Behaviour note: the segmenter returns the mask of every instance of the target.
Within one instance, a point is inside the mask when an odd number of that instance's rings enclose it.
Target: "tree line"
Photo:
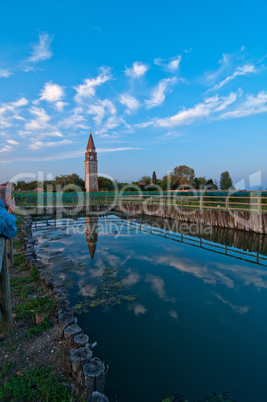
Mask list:
[[[166,175],[161,179],[158,179],[155,171],[153,171],[152,176],[144,175],[139,180],[128,183],[117,182],[101,176],[98,177],[98,186],[100,191],[113,191],[116,187],[120,190],[125,187],[129,191],[136,191],[137,187],[147,191],[171,190],[180,189],[184,190],[188,189],[207,190],[226,190],[233,189],[233,182],[228,171],[222,172],[220,178],[219,185],[216,180],[211,179],[213,178],[206,179],[206,177],[195,177],[195,170],[185,165],[179,165],[173,169],[173,171]],[[43,182],[31,181],[32,182],[18,181],[14,186],[16,191],[33,191],[39,188],[43,189],[45,191],[61,191],[70,192],[75,191],[75,185],[85,191],[85,181],[75,173],[70,175],[64,175],[56,176],[54,180],[47,180]]]

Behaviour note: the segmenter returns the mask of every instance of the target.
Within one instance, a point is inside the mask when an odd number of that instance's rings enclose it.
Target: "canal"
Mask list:
[[[78,323],[89,336],[91,343],[98,341],[93,354],[110,365],[105,392],[111,402],[161,401],[164,396],[181,392],[191,401],[208,392],[227,391],[240,402],[267,401],[267,349],[266,345],[267,333],[267,236],[232,231],[194,225],[182,226],[174,222],[161,220],[129,219],[116,215],[37,220],[33,226],[34,235],[38,238],[37,253],[39,258],[46,262],[55,275],[64,279],[72,306],[76,306]]]

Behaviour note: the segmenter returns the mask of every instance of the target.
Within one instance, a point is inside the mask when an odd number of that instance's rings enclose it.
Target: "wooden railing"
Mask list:
[[[231,211],[249,211],[258,213],[267,212],[267,197],[256,195],[257,196],[251,195],[249,197],[229,195],[208,195],[204,193],[203,194],[189,195],[177,195],[174,193],[166,195],[130,195],[118,197],[118,201],[124,203],[129,202],[134,204],[138,204],[140,203],[150,205],[160,205],[166,207],[171,207],[193,209],[198,209],[202,210],[207,209],[211,209]]]
[[[267,212],[267,192],[263,192],[259,191],[255,192],[244,192],[238,191],[234,192],[220,191],[168,191],[160,193],[152,192],[154,193],[145,192],[139,193],[135,192],[129,193],[114,192],[104,193],[99,192],[97,193],[44,193],[40,199],[37,194],[24,194],[16,195],[16,206],[24,208],[33,208],[37,213],[41,211],[43,207],[70,207],[74,208],[78,206],[85,208],[88,206],[92,206],[101,204],[106,205],[112,205],[125,203],[155,205],[170,207],[205,210],[203,209],[211,209],[231,211],[248,211],[258,213]]]
[[[12,262],[13,265],[13,245],[12,240],[6,240],[2,237],[0,237],[0,306],[1,316],[0,327],[5,331],[11,330],[12,326],[12,319],[11,298],[9,277],[9,266]]]

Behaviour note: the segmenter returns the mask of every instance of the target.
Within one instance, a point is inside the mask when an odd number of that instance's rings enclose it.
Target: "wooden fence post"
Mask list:
[[[11,299],[10,286],[9,279],[9,275],[8,262],[7,257],[6,242],[4,238],[0,238],[0,300],[1,320],[0,325],[3,330],[7,331],[12,329],[12,320]]]
[[[259,195],[258,200],[258,214],[262,213],[261,212],[261,198]]]
[[[229,208],[228,200],[228,196],[226,196],[226,197],[225,200],[226,198],[225,204],[225,208],[227,212]]]
[[[200,198],[200,210],[204,209],[203,208],[203,195],[201,195]]]
[[[7,239],[6,242],[7,257],[8,261],[8,267],[11,268],[13,267],[13,239]]]

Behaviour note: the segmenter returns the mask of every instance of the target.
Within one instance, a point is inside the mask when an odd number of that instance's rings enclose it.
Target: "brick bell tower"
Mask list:
[[[98,191],[98,167],[97,154],[91,132],[90,133],[90,134],[86,150],[85,157],[85,184],[86,192],[94,192]]]

